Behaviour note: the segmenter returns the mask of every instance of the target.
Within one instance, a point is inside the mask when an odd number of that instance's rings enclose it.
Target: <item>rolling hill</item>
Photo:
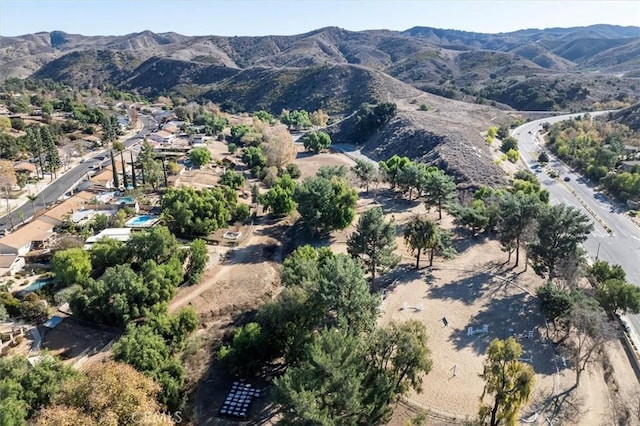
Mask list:
[[[497,121],[509,121],[500,110],[565,110],[624,106],[638,101],[640,94],[640,28],[605,25],[574,28],[529,29],[509,33],[483,34],[418,26],[402,32],[385,30],[351,31],[331,26],[299,35],[251,37],[192,36],[145,31],[121,36],[86,36],[55,31],[12,37],[0,37],[0,76],[51,79],[79,87],[100,87],[110,85],[149,97],[176,94],[188,100],[216,102],[226,110],[245,111],[264,109],[278,114],[284,108],[323,109],[331,114],[347,116],[365,102],[392,101],[404,106],[397,118],[364,144],[371,154],[383,157],[392,153],[406,153],[429,162],[440,162],[463,180],[489,184],[496,183],[497,171],[479,134]],[[423,101],[437,106],[426,115],[418,113],[414,103]]]

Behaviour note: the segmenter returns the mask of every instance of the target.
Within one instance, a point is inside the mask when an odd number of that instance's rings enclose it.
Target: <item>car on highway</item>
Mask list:
[[[565,176],[564,179],[565,182],[568,182],[572,179],[568,176]]]

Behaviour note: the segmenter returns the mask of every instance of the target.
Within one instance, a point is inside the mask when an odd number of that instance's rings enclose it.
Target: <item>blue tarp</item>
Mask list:
[[[42,325],[46,326],[45,327],[53,329],[54,328],[62,322],[64,318],[58,316],[54,316]]]

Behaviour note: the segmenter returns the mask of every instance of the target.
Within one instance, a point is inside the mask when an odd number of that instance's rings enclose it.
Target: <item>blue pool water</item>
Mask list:
[[[153,221],[157,219],[157,216],[145,215],[141,215],[143,216],[137,216],[128,221],[128,224],[134,226],[141,226],[147,223],[148,222]]]
[[[35,281],[28,286],[24,289],[19,292],[20,294],[25,295],[32,292],[36,291],[54,282],[53,281],[52,279],[41,279]]]

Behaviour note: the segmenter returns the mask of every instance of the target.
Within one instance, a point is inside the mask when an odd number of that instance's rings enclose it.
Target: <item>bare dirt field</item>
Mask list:
[[[388,220],[393,220],[397,227],[397,253],[403,257],[397,268],[379,279],[379,286],[389,286],[379,324],[417,318],[427,326],[434,365],[430,374],[425,377],[422,394],[412,393],[397,406],[389,425],[399,426],[428,413],[423,424],[436,425],[462,424],[463,420],[475,416],[484,384],[479,377],[486,349],[491,339],[514,335],[523,346],[525,358],[531,362],[536,372],[537,383],[531,402],[521,413],[528,424],[548,424],[547,417],[555,420],[555,424],[578,425],[612,424],[611,419],[626,407],[637,403],[637,381],[619,346],[611,345],[609,359],[614,368],[615,390],[605,382],[602,370],[597,363],[583,375],[580,388],[564,397],[563,393],[573,385],[576,376],[569,366],[565,368],[549,340],[533,294],[542,281],[530,270],[524,273],[522,265],[514,270],[496,241],[459,235],[456,240],[459,255],[453,260],[436,259],[434,267],[415,270],[415,260],[407,250],[402,239],[402,227],[416,212],[437,218],[437,212],[427,212],[422,202],[405,200],[388,189],[379,189],[374,199],[374,191],[359,193],[358,214],[376,205],[381,206]],[[170,307],[171,312],[183,306],[193,306],[200,316],[201,324],[185,362],[189,374],[188,381],[196,403],[192,408],[199,425],[256,424],[265,425],[277,423],[278,418],[268,394],[251,407],[251,421],[239,422],[220,418],[217,413],[233,380],[214,358],[221,338],[251,317],[256,307],[279,292],[279,271],[284,241],[290,241],[293,247],[307,242],[304,236],[291,231],[294,219],[274,220],[265,215],[248,232],[248,237],[236,247],[209,246],[212,259],[201,283],[195,286],[180,288]],[[301,153],[296,160],[304,176],[311,176],[323,165],[352,165],[351,160],[338,154],[324,153],[312,156]],[[332,234],[331,239],[313,244],[330,246],[335,252],[346,253],[346,241],[355,228],[357,218],[350,228]],[[451,219],[444,215],[441,225],[453,229]],[[266,382],[256,381],[255,386],[267,386]],[[428,259],[423,256],[422,267],[427,266]],[[486,326],[487,332],[476,332]],[[474,331],[473,336],[468,333],[470,326]],[[638,424],[629,419],[625,424]]]
[[[65,318],[58,326],[53,329],[47,329],[44,327],[40,327],[41,333],[43,333],[42,345],[42,349],[50,351],[54,355],[60,356],[64,360],[75,363],[81,364],[85,361],[84,356],[90,358],[100,351],[109,343],[120,335],[117,333],[112,333],[91,328],[82,325]]]

